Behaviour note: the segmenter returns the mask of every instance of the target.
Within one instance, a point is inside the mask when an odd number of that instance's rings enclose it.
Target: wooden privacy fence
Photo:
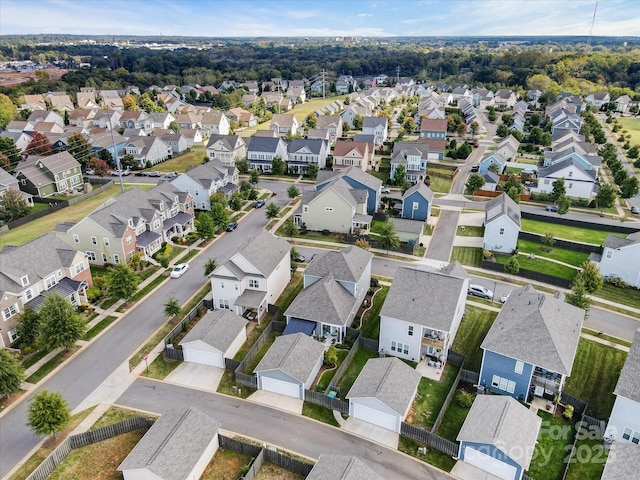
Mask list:
[[[439,427],[450,404],[454,397],[462,375],[462,368],[466,360],[466,356],[462,354],[448,349],[447,360],[453,364],[459,365],[460,367],[450,389],[431,429],[432,432],[437,433]]]
[[[601,248],[599,245],[581,243],[560,239],[554,239],[554,246],[563,248],[574,251],[593,253],[591,252],[599,253]],[[546,236],[533,233],[520,231],[518,237],[522,239],[537,242],[542,245],[542,240]]]
[[[309,390],[305,390],[305,401],[333,410],[336,410],[342,413],[347,414],[349,413],[349,404],[347,401],[341,400],[337,398],[332,398],[328,396],[324,393],[316,392]]]
[[[82,447],[117,436],[122,434],[141,429],[148,430],[155,421],[141,417],[134,417],[98,429],[81,433],[67,438],[27,477],[27,480],[45,480],[51,473],[66,457],[73,449]]]
[[[475,384],[473,385],[479,384],[479,373],[471,371],[464,369],[461,368],[460,373],[460,381],[466,383]]]
[[[191,309],[188,313],[167,335],[164,340],[165,347],[164,354],[166,358],[175,360],[184,361],[184,355],[182,349],[174,348],[173,344],[173,340],[184,331],[191,322],[198,317],[202,310],[208,308],[206,299],[202,299],[196,306]]]
[[[356,341],[353,345],[348,354],[342,363],[337,369],[333,377],[327,386],[325,391],[330,391],[332,387],[335,387],[340,379],[344,373],[348,368],[355,354],[360,348],[360,342]]]
[[[604,230],[612,232],[631,234],[640,230],[637,226],[628,224],[626,225],[621,224],[619,220],[611,221],[590,222],[582,220],[576,220],[565,217],[567,216],[538,214],[532,212],[522,211],[521,216],[522,218],[542,221],[551,223],[596,230]]]
[[[459,452],[459,444],[443,438],[423,428],[403,422],[402,421],[400,435],[427,445],[440,451],[448,455],[456,457]]]

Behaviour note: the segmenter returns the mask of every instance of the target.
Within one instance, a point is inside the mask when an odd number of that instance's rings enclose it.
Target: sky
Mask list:
[[[282,0],[126,0],[0,0],[0,34],[38,34],[42,33],[111,35],[237,37],[259,37],[354,36],[362,37],[437,36],[588,35],[591,27],[596,0]],[[640,36],[640,0],[598,0],[593,36]]]

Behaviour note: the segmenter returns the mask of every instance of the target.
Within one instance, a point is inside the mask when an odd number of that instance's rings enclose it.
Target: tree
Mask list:
[[[391,249],[396,249],[400,244],[400,240],[398,235],[391,220],[387,218],[387,220],[381,227],[379,231],[379,245],[388,252]]]
[[[308,165],[306,174],[313,180],[314,180],[318,177],[317,176],[319,169],[318,165],[314,163],[312,163]]]
[[[164,304],[164,314],[170,317],[175,317],[180,313],[181,309],[179,301],[174,297],[169,297]]]
[[[38,338],[40,332],[41,322],[39,313],[30,305],[26,305],[23,312],[20,314],[19,323],[16,328],[16,332],[21,342],[27,345],[32,345]]]
[[[338,356],[337,349],[333,346],[329,346],[325,352],[324,354],[324,358],[323,363],[326,365],[332,365],[337,366],[338,360]]]
[[[561,215],[568,213],[569,209],[571,206],[571,200],[566,196],[564,195],[557,199],[558,213]]]
[[[106,161],[97,157],[92,157],[89,161],[89,167],[94,170],[95,174],[101,176],[108,175],[110,168]]]
[[[516,175],[510,174],[507,179],[503,185],[503,190],[508,193],[511,189],[515,189],[518,195],[524,192],[524,187],[521,182],[521,181]]]
[[[465,190],[467,194],[473,194],[474,191],[479,190],[484,186],[485,182],[482,176],[474,173],[469,176],[467,181],[465,185]]]
[[[479,131],[479,124],[477,121],[473,121],[470,126],[472,134],[473,137],[477,136]]]
[[[246,174],[249,170],[249,164],[247,160],[245,159],[239,159],[235,161],[235,165],[238,170],[241,174]],[[256,170],[252,170],[251,173],[254,174],[252,173]]]
[[[210,215],[213,221],[216,230],[221,230],[225,228],[229,223],[229,212],[225,205],[219,202],[213,202],[211,205]]]
[[[518,261],[515,255],[513,255],[505,265],[504,267],[504,271],[509,274],[514,274],[514,275],[518,273],[520,269],[520,266]]]
[[[234,211],[238,211],[242,208],[243,202],[243,200],[239,192],[234,192],[229,200],[229,207]]]
[[[280,208],[274,203],[269,203],[266,208],[265,211],[265,215],[268,220],[269,220],[273,219],[277,217],[280,211]]]
[[[507,195],[516,203],[519,203],[520,199],[520,192],[518,188],[514,186],[513,186],[506,191]]]
[[[300,190],[294,185],[290,185],[287,190],[287,194],[289,198],[293,199],[299,195],[300,194]]]
[[[599,190],[595,197],[595,201],[598,208],[611,208],[615,203],[617,191],[615,187],[609,184],[602,184],[599,188]]]
[[[566,295],[566,302],[577,307],[587,310],[589,310],[590,306],[590,301],[587,295],[583,279],[577,275],[573,282],[571,286],[571,293]]]
[[[196,215],[194,224],[196,228],[196,232],[199,238],[203,240],[208,240],[214,237],[216,229],[212,216],[206,212],[201,212]]]
[[[0,150],[0,167],[6,169],[10,164],[11,163],[9,158],[2,152]]]
[[[24,152],[27,156],[32,155],[50,155],[52,152],[52,146],[49,140],[46,136],[41,133],[37,131],[33,133],[32,138],[30,142],[27,146]]]
[[[130,111],[137,111],[140,109],[139,108],[135,99],[132,95],[126,95],[122,100],[123,105],[125,110]]]
[[[175,121],[172,121],[169,125],[169,129],[172,130],[175,134],[179,133],[181,129],[180,125]]]
[[[39,312],[40,322],[40,340],[44,348],[48,351],[63,347],[67,350],[74,345],[77,340],[83,335],[85,328],[85,323],[76,312],[74,307],[69,300],[56,293],[52,293],[45,296],[44,302]]]
[[[299,234],[299,230],[292,218],[288,218],[283,224],[281,228],[284,235],[289,237],[291,239],[298,236]]]
[[[405,183],[407,181],[406,178],[406,169],[404,165],[400,164],[395,168],[393,177],[393,181],[394,185],[402,187]]]
[[[494,122],[495,121],[497,117],[496,112],[494,107],[490,106],[488,109],[488,120],[492,122]]]
[[[458,148],[456,152],[456,157],[459,159],[466,159],[472,152],[472,148],[469,144],[469,143],[465,141],[465,142],[461,144]]]
[[[552,188],[551,197],[554,201],[558,201],[560,197],[566,196],[566,189],[565,182],[564,178],[560,178],[552,183]]]
[[[310,113],[309,113],[305,119],[305,123],[309,129],[315,129],[317,125],[317,116],[312,112]]]
[[[215,258],[208,258],[204,265],[204,273],[205,277],[208,277],[217,267],[217,263]]]
[[[42,390],[34,396],[29,405],[28,410],[28,421],[27,425],[33,430],[36,435],[52,436],[55,438],[56,434],[67,426],[70,420],[70,410],[66,400],[59,393],[46,390]]]
[[[629,175],[627,171],[623,169],[621,165],[620,166],[619,170],[614,173],[614,181],[618,186],[622,186],[627,179],[629,178]]]
[[[510,114],[506,114],[506,113],[502,115],[502,124],[508,127],[512,126],[514,123],[514,119],[512,115]]]
[[[359,130],[362,128],[363,122],[363,116],[359,114],[356,114],[353,121],[353,126],[354,130]]]
[[[120,164],[122,169],[130,169],[135,168],[139,166],[138,162],[132,154],[126,154],[120,158]]]
[[[0,128],[4,129],[7,125],[9,123],[16,118],[17,114],[17,107],[7,95],[0,93]]]
[[[258,184],[260,179],[260,175],[258,171],[254,169],[255,170],[251,170],[250,175],[250,180],[249,180],[251,184],[256,185]]]
[[[19,390],[24,378],[24,369],[15,357],[7,349],[0,349],[0,396],[7,397]]]
[[[537,126],[536,126],[531,129],[529,136],[529,141],[533,144],[540,144],[541,142],[543,132],[541,128]]]
[[[551,248],[555,243],[555,239],[552,233],[549,232],[544,235],[544,237],[541,237],[540,241],[545,246],[544,250],[548,252],[550,252],[552,248]]]
[[[85,169],[89,164],[89,162],[93,155],[92,147],[88,141],[80,134],[74,134],[69,137],[67,143],[67,150]]]
[[[271,170],[274,175],[282,175],[286,170],[286,165],[284,161],[280,156],[275,156],[272,161],[272,163]]]
[[[456,132],[460,138],[464,137],[464,136],[466,133],[466,124],[464,123],[459,123],[456,128]]]
[[[640,188],[640,184],[637,177],[635,175],[627,177],[624,181],[620,186],[620,198],[627,199],[633,197],[639,193]]]
[[[12,189],[7,189],[0,197],[0,219],[2,219],[6,222],[10,222],[28,215],[32,209],[23,197],[20,191]]]
[[[629,149],[627,153],[630,159],[637,159],[640,155],[640,145],[634,145]]]
[[[593,262],[586,260],[581,266],[582,270],[577,274],[581,279],[583,283],[585,290],[589,293],[594,293],[598,290],[603,287],[603,278],[600,274],[600,271],[597,265]]]
[[[509,135],[509,131],[506,125],[502,124],[500,125],[499,125],[496,131],[496,135],[500,137],[500,138],[504,138],[508,136]]]
[[[139,278],[130,267],[124,264],[116,264],[107,271],[107,289],[109,293],[113,297],[130,301],[133,296],[137,291],[140,280]]]
[[[251,188],[247,197],[249,200],[253,201],[257,200],[259,195],[257,190],[253,188]]]
[[[410,134],[414,132],[416,128],[416,124],[414,119],[410,116],[408,116],[402,123],[402,125],[405,131]]]

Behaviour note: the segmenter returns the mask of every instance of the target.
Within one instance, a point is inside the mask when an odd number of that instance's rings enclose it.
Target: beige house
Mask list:
[[[235,162],[246,158],[247,154],[247,149],[245,140],[241,137],[237,135],[219,135],[215,134],[210,136],[206,149],[207,154],[211,160],[217,159],[221,161],[224,166],[235,166]]]
[[[363,171],[367,171],[373,158],[374,153],[367,142],[361,142],[337,140],[334,149],[333,158],[333,170],[355,166],[362,169]]]

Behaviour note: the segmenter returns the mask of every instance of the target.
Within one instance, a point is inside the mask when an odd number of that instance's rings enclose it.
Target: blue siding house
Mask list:
[[[316,190],[320,190],[329,184],[334,180],[341,177],[348,185],[354,189],[366,190],[368,192],[367,209],[367,213],[370,215],[377,211],[380,200],[382,182],[381,180],[365,172],[361,169],[355,166],[346,168],[335,171],[322,170],[318,172],[316,183]]]
[[[430,215],[434,194],[432,190],[422,182],[420,182],[408,189],[403,196],[402,203],[402,208],[401,217],[407,219],[426,221]]]
[[[463,461],[504,480],[521,480],[525,472],[530,466],[542,421],[536,414],[510,397],[490,395],[477,396],[457,437],[460,444],[458,457]]]
[[[489,390],[529,403],[533,402],[536,397],[552,403],[561,392],[565,381],[571,372],[586,311],[566,303],[562,293],[550,296],[538,292],[530,284],[512,292],[481,345],[483,352],[483,360],[480,373],[480,384]]]

